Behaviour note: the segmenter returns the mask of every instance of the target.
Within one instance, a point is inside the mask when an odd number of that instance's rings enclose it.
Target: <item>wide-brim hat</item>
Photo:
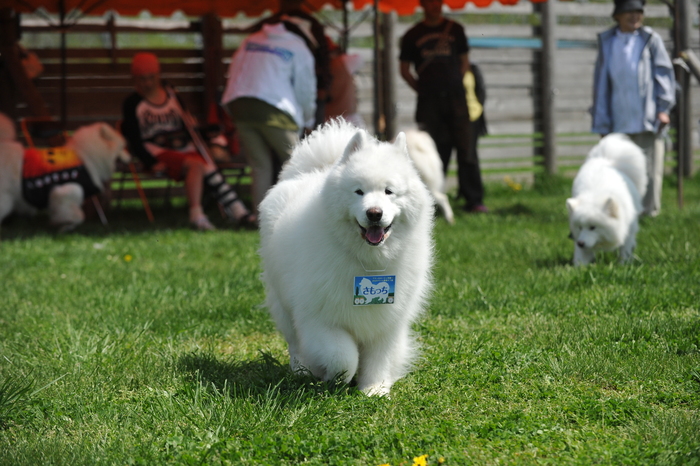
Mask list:
[[[627,12],[638,11],[643,12],[645,3],[645,0],[614,0],[615,7],[612,15],[614,16],[618,14]]]

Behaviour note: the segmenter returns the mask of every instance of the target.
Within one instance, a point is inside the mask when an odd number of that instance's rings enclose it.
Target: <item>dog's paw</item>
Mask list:
[[[383,382],[379,384],[374,384],[360,389],[365,395],[370,396],[380,396],[385,397],[383,396],[389,397],[390,390],[390,386],[385,385]]]
[[[72,231],[76,229],[80,223],[65,223],[61,224],[54,224],[57,228],[58,233],[67,233]]]

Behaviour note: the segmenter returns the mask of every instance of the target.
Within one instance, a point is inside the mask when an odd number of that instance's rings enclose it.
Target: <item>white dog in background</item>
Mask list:
[[[590,152],[574,180],[571,198],[566,201],[569,217],[570,229],[575,245],[573,261],[574,265],[590,264],[594,259],[596,251],[611,251],[618,250],[621,263],[631,260],[636,244],[636,235],[639,229],[638,218],[642,211],[641,201],[646,191],[647,181],[645,157],[641,149],[624,134],[610,134],[602,139]]]
[[[315,376],[327,381],[339,377],[348,384],[355,376],[359,389],[368,395],[387,395],[394,383],[408,371],[415,356],[416,340],[410,328],[423,311],[431,288],[433,204],[432,199],[408,155],[404,134],[399,134],[395,143],[381,143],[364,131],[338,119],[314,132],[297,146],[280,176],[280,182],[269,191],[260,206],[262,274],[267,293],[266,305],[288,344],[292,370],[308,370]]]
[[[426,132],[418,130],[409,130],[405,132],[408,151],[423,181],[426,185],[449,224],[454,224],[454,215],[447,196],[445,193],[445,179],[443,169],[443,164],[433,140],[430,135]]]
[[[126,143],[124,139],[116,130],[104,123],[97,123],[79,128],[67,141],[65,153],[74,153],[82,163],[92,184],[98,191],[102,191],[108,184],[115,169],[117,158],[128,163],[130,157],[125,149]],[[25,149],[15,138],[14,124],[5,115],[0,115],[0,222],[13,211],[23,214],[34,215],[38,208],[27,201],[24,196],[23,166],[25,162]],[[63,231],[71,230],[84,221],[84,214],[81,207],[85,194],[82,186],[75,182],[58,183],[55,179],[47,179],[43,187],[51,185],[47,206],[49,213],[50,223],[57,226]],[[62,177],[70,174],[61,173]]]

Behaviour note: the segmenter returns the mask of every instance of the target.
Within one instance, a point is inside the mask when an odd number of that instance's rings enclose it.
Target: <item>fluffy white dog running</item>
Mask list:
[[[123,137],[106,123],[97,123],[79,128],[69,139],[65,147],[45,150],[27,150],[14,139],[14,125],[5,115],[0,115],[0,179],[0,222],[13,211],[23,214],[34,215],[38,209],[48,208],[51,224],[59,227],[62,231],[71,230],[84,221],[84,215],[81,206],[86,195],[103,191],[112,176],[117,157],[128,163],[129,156],[125,149],[126,143]]]
[[[365,132],[339,119],[324,126],[299,144],[281,174],[279,183],[270,190],[260,206],[262,275],[267,294],[266,305],[288,344],[292,370],[307,370],[325,381],[340,376],[347,384],[356,376],[358,388],[368,395],[387,395],[394,383],[410,369],[417,345],[410,328],[423,310],[431,288],[433,201],[407,154],[405,136],[400,133],[395,143],[381,143]]]
[[[641,201],[646,191],[647,184],[646,163],[643,151],[624,134],[610,134],[602,139],[590,152],[574,180],[571,198],[566,201],[569,217],[570,229],[575,245],[573,261],[574,265],[590,264],[594,259],[596,251],[611,251],[618,250],[621,263],[631,260],[636,244],[636,235],[639,229],[638,218],[642,211]]]
[[[445,192],[445,180],[443,172],[443,164],[433,140],[427,132],[418,130],[409,130],[405,132],[408,152],[416,167],[419,173],[421,178],[428,188],[438,206],[449,224],[454,224],[454,215],[450,205],[449,200]]]

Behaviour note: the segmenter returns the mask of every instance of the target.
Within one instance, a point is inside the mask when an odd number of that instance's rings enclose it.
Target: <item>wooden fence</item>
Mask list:
[[[208,18],[192,21],[183,18],[178,20],[86,18],[68,31],[66,94],[68,128],[99,120],[114,123],[121,118],[121,102],[132,90],[128,64],[134,52],[151,49],[161,57],[164,78],[177,87],[190,109],[201,118],[205,118],[209,104],[215,97],[210,90],[222,91],[226,67],[235,48],[242,38],[237,28],[251,24],[253,19],[229,19],[219,23],[221,37],[212,44],[212,30],[218,26]],[[485,174],[500,177],[507,174],[529,177],[541,167],[539,123],[541,110],[539,99],[539,39],[533,25],[539,19],[531,3],[522,2],[512,8],[496,4],[486,9],[470,8],[453,16],[465,25],[471,44],[471,59],[480,64],[485,77],[488,96],[485,110],[491,135],[480,139],[480,155]],[[554,63],[555,109],[557,166],[565,173],[577,168],[585,154],[598,138],[589,132],[593,66],[596,34],[611,26],[611,4],[555,2],[559,25]],[[53,115],[59,116],[61,71],[57,33],[35,17],[24,16],[22,44],[38,54],[46,69],[35,82]],[[374,114],[373,42],[371,20],[365,20],[352,30],[349,52],[361,55],[365,64],[356,77],[361,113],[370,127]],[[412,127],[415,95],[399,76],[394,66],[396,124],[399,129]],[[667,6],[647,6],[646,18],[665,39],[668,50],[672,51]],[[395,44],[418,17],[397,20],[394,27]],[[700,117],[697,82],[693,82],[692,93],[694,122]],[[216,72],[207,71],[213,53],[216,58]],[[18,118],[28,112],[20,106],[12,110]],[[322,18],[338,20],[338,16],[323,11]],[[700,146],[696,130],[692,146]],[[351,23],[363,14],[352,13]],[[398,47],[388,56],[398,57]],[[673,153],[668,154],[668,163],[672,164]]]

